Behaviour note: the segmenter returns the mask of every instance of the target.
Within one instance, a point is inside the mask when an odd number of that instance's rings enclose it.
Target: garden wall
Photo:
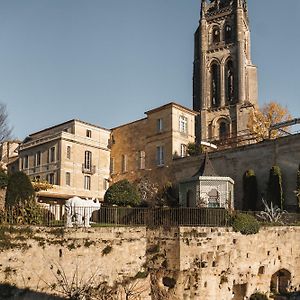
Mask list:
[[[257,175],[259,194],[264,193],[266,191],[270,168],[274,165],[280,166],[283,177],[283,187],[286,207],[292,210],[296,210],[298,206],[297,200],[294,192],[296,189],[296,179],[298,167],[300,163],[300,134],[283,137],[275,140],[266,141],[251,145],[242,146],[237,148],[214,152],[209,154],[209,156],[218,175],[231,177],[235,182],[235,205],[236,209],[242,209],[243,205],[242,201],[243,195],[243,175],[247,169],[253,169]],[[174,160],[173,172],[176,178],[176,182],[189,178],[194,175],[199,168],[203,157],[191,157]]]

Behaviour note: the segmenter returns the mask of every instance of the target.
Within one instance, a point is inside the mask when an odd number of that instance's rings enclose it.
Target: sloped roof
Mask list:
[[[208,176],[218,176],[214,169],[214,168],[211,161],[210,160],[207,152],[206,151],[204,159],[200,168],[197,172],[193,177]]]

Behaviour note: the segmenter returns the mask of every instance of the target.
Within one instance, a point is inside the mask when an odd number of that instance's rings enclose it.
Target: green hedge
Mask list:
[[[235,232],[240,232],[245,235],[255,234],[259,232],[260,226],[259,222],[258,222],[254,216],[247,214],[240,213],[236,215],[235,215],[232,220],[232,226]]]

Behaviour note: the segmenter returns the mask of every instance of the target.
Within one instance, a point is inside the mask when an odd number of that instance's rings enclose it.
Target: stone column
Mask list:
[[[225,99],[225,81],[226,83],[225,78],[225,66],[226,65],[222,64],[220,66],[220,106],[223,107],[224,107],[226,102]]]
[[[200,64],[201,70],[201,93],[202,109],[206,109],[209,107],[209,103],[207,103],[207,95],[208,85],[206,68],[207,60],[208,39],[207,28],[207,23],[204,15],[203,14],[201,21],[201,32],[201,66]]]
[[[244,50],[245,44],[243,24],[244,15],[242,7],[238,7],[237,10],[237,72],[238,76],[237,80],[238,92],[238,102],[242,104],[245,100],[245,57]]]

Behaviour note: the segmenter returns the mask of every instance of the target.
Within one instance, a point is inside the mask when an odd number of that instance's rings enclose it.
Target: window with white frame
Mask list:
[[[66,172],[66,185],[69,186],[71,185],[71,176],[70,172]]]
[[[55,147],[51,147],[48,152],[48,162],[55,162]]]
[[[185,144],[181,144],[180,147],[180,156],[182,157],[186,157],[187,155],[187,146]]]
[[[67,159],[71,159],[71,146],[67,146],[67,150],[66,153],[67,151],[66,156],[67,154]]]
[[[164,146],[157,146],[156,151],[156,161],[158,166],[163,166],[164,164]]]
[[[115,173],[115,159],[111,157],[110,160],[110,173],[113,174]]]
[[[40,166],[41,162],[41,153],[39,150],[35,155],[35,166]]]
[[[139,155],[138,160],[139,158],[138,167],[140,169],[145,169],[145,151],[139,151],[138,154]]]
[[[187,117],[183,116],[180,116],[179,119],[179,131],[182,133],[187,134]]]
[[[49,184],[55,184],[55,174],[53,173],[51,173],[47,175],[47,180]]]
[[[85,151],[84,167],[85,169],[90,170],[91,170],[92,166],[92,152],[90,151]]]
[[[122,162],[121,160],[122,166],[121,164],[122,170],[121,169],[122,173],[123,173],[127,172],[127,155],[122,155]]]
[[[163,120],[164,119],[160,118],[158,119],[157,120],[157,133],[159,133],[163,132]]]
[[[26,155],[23,160],[23,167],[24,169],[28,169],[29,167],[29,157],[30,156]]]
[[[109,185],[109,180],[106,178],[104,178],[103,185],[104,190],[106,191],[108,189]]]
[[[87,190],[91,190],[91,177],[89,176],[84,176],[84,189]]]

